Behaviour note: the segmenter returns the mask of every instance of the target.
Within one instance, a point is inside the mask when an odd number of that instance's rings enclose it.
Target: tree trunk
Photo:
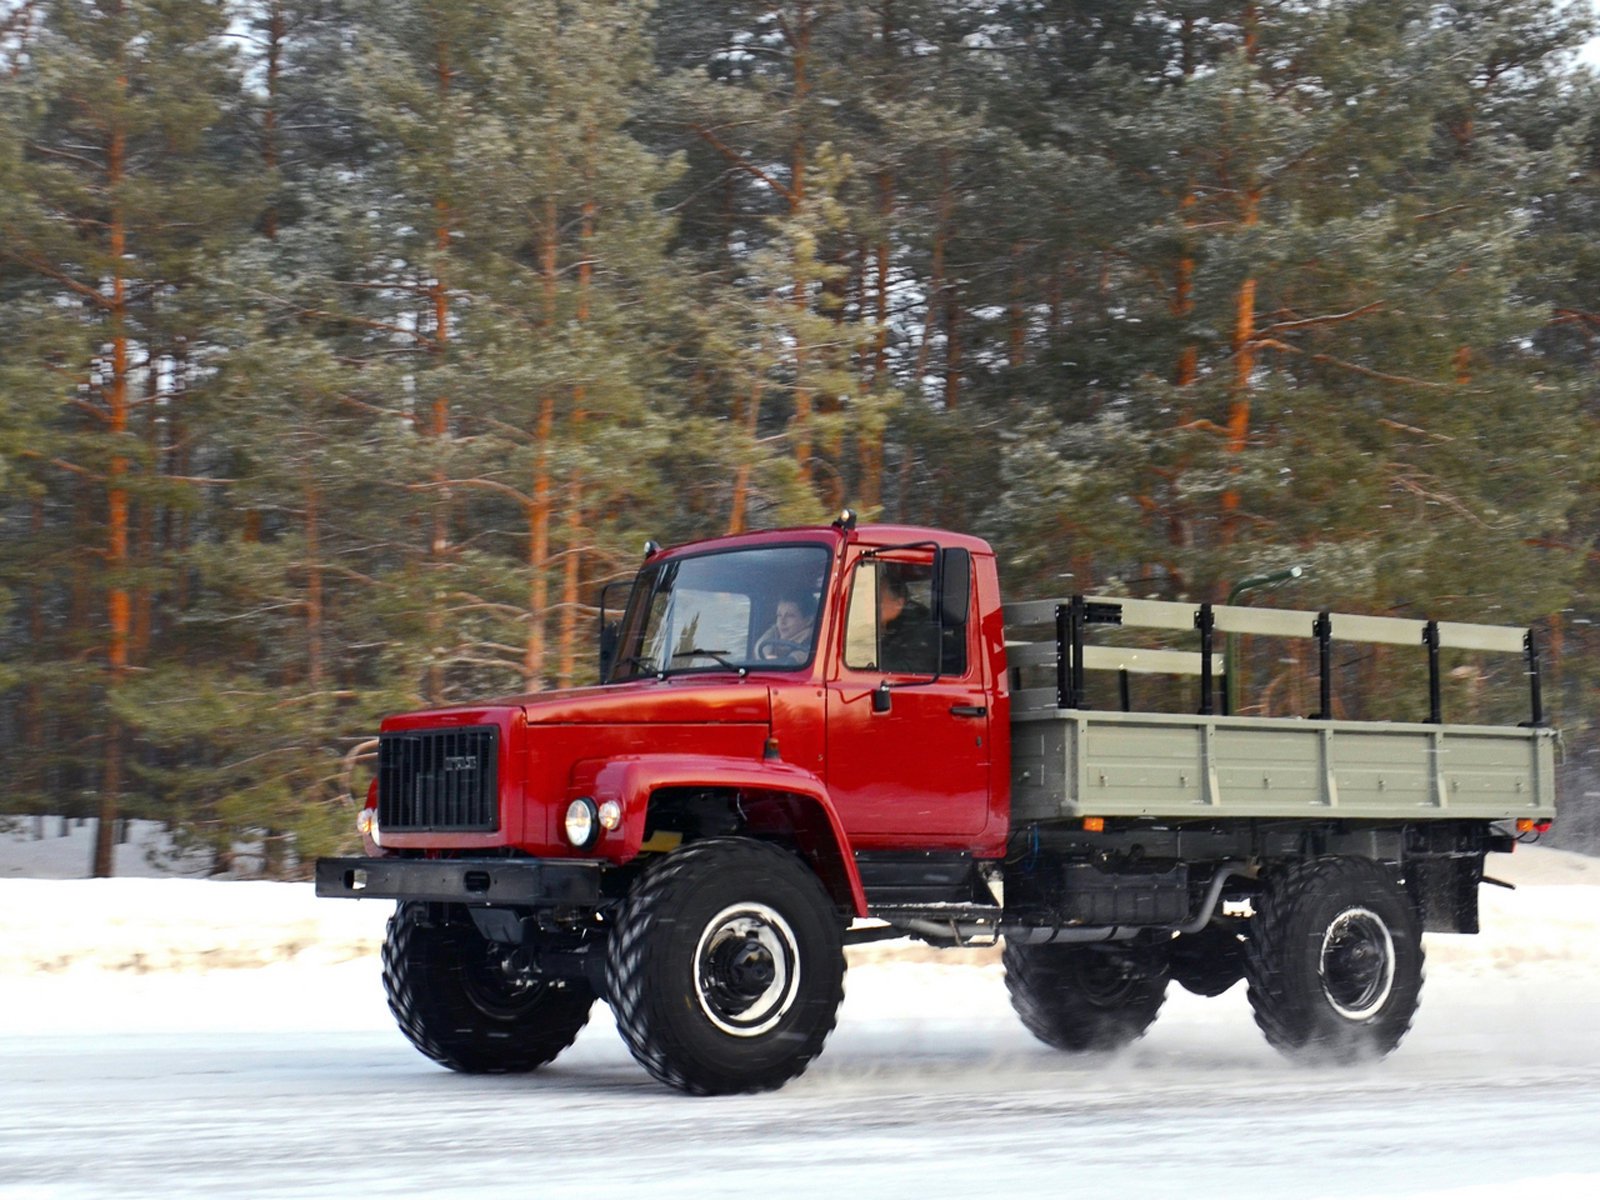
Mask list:
[[[1011,279],[1008,309],[1008,366],[1015,371],[1023,365],[1025,357],[1027,329],[1026,325],[1024,259],[1026,247],[1019,241],[1011,247]]]
[[[1184,244],[1176,265],[1170,313],[1181,328],[1192,315],[1194,307],[1193,292],[1195,261],[1186,235]],[[1187,341],[1181,350],[1174,374],[1174,383],[1179,387],[1188,387],[1194,383],[1198,375],[1198,346],[1191,341]],[[1180,202],[1186,228],[1192,223],[1191,213],[1197,202],[1196,195],[1191,187]]]
[[[190,606],[190,568],[186,565],[191,533],[191,515],[185,505],[175,516],[176,527],[171,544],[178,564],[174,592],[174,604],[179,614],[187,612]],[[175,418],[172,439],[174,453],[172,475],[189,476],[190,453],[184,424]]]
[[[1257,281],[1253,273],[1241,282],[1236,298],[1235,328],[1232,343],[1234,358],[1234,376],[1226,428],[1226,446],[1230,459],[1230,482],[1222,497],[1222,536],[1224,544],[1231,544],[1237,536],[1240,499],[1236,479],[1243,469],[1239,460],[1247,446],[1250,426],[1252,378],[1255,365],[1255,322]],[[1242,228],[1250,229],[1258,225],[1260,192],[1252,188],[1245,191],[1241,221]]]
[[[794,409],[791,425],[795,457],[800,481],[809,488],[811,484],[814,451],[811,423],[814,398],[808,380],[809,352],[802,320],[809,309],[809,285],[796,265],[792,302],[796,315],[793,332]],[[803,107],[809,92],[808,78],[811,10],[804,2],[798,5],[792,36],[795,128],[791,161],[791,215],[798,215],[804,208],[806,192],[807,148],[804,132]]]
[[[323,628],[323,573],[320,560],[320,491],[314,472],[308,469],[304,475],[306,583],[306,647],[307,691],[314,692],[320,689],[324,675]]]
[[[449,539],[451,499],[442,462],[434,467],[429,548],[430,574],[430,600],[426,623],[429,632],[430,656],[426,687],[429,700],[437,704],[445,699],[445,665],[436,656],[445,639],[442,580],[450,550]],[[438,370],[444,367],[450,340],[450,302],[445,270],[451,248],[452,211],[448,198],[438,195],[434,200],[435,221],[435,261],[429,290],[434,334],[432,353]],[[442,38],[436,45],[435,73],[438,96],[442,112],[448,100],[452,76],[448,45]],[[441,392],[433,397],[430,435],[441,449],[449,436],[450,399]]]
[[[741,396],[736,404],[735,421],[741,425],[745,436],[743,442],[747,455],[755,450],[759,424],[759,412],[764,389],[760,372],[752,372],[749,395]],[[746,529],[749,483],[752,472],[752,465],[747,456],[735,470],[727,534],[741,533]]]
[[[281,0],[271,0],[268,6],[268,25],[266,91],[267,97],[263,115],[263,162],[275,190],[277,184],[275,178],[279,162],[278,131],[278,100],[281,76],[281,63],[286,35],[286,23]],[[278,212],[275,198],[267,207],[262,220],[262,230],[268,240],[275,240],[278,232]]]
[[[128,557],[128,495],[125,482],[129,463],[121,445],[128,428],[128,353],[126,281],[123,275],[126,251],[126,227],[120,194],[125,166],[125,135],[120,125],[113,125],[109,139],[107,162],[107,188],[110,201],[109,250],[112,271],[109,316],[112,357],[107,428],[113,445],[107,480],[107,538],[106,549],[108,640],[107,700],[114,700],[127,674],[129,662],[130,622],[130,599],[124,578]],[[122,784],[122,729],[114,716],[106,720],[106,746],[91,874],[98,879],[111,876],[113,869],[113,832],[119,813]],[[126,76],[118,78],[119,88],[126,90]]]
[[[558,684],[563,687],[571,687],[575,676],[577,651],[577,623],[581,585],[584,480],[581,467],[574,467],[566,489],[567,511],[563,584],[558,641]],[[580,329],[589,321],[593,263],[591,257],[597,206],[591,195],[582,206],[576,304],[576,323]],[[572,429],[575,437],[579,436],[586,418],[587,388],[580,382],[573,387]],[[586,133],[586,145],[592,155],[595,133],[591,130]]]
[[[147,575],[154,561],[155,523],[155,502],[147,493],[137,502],[132,563],[142,573],[133,589],[130,640],[130,662],[140,663],[148,661],[153,631],[153,591]],[[159,370],[152,347],[145,354],[146,379],[142,426],[148,462],[159,464],[162,458],[158,404],[160,397]]]
[[[551,507],[551,444],[555,422],[555,393],[547,391],[541,399],[535,430],[534,462],[531,492],[532,504],[528,506],[529,542],[528,560],[530,572],[528,630],[523,663],[524,686],[529,692],[542,689],[547,651],[545,625],[549,596],[548,565]],[[544,226],[541,232],[541,268],[544,309],[541,325],[547,330],[554,328],[556,318],[558,213],[555,198],[546,199]]]
[[[1171,313],[1177,322],[1184,323],[1193,313],[1193,285],[1195,262],[1188,231],[1194,223],[1193,211],[1198,202],[1192,177],[1188,182],[1180,206],[1185,233],[1176,269]],[[1181,70],[1185,81],[1192,79],[1196,66],[1194,16],[1185,14],[1181,22]],[[1174,377],[1177,387],[1188,387],[1198,376],[1198,347],[1190,341],[1181,350]],[[1185,425],[1189,419],[1186,414],[1183,418]]]
[[[959,286],[952,282],[946,289],[945,322],[947,346],[946,354],[944,402],[948,412],[958,409],[961,390],[964,346],[962,341],[963,331]]]
[[[941,184],[932,249],[929,280],[921,342],[916,361],[915,380],[919,385],[927,369],[938,305],[945,287],[945,263],[946,245],[953,208],[952,184],[950,177],[950,151],[942,149],[939,155]]]
[[[45,742],[44,723],[45,701],[44,682],[40,673],[31,674],[27,688],[23,715],[24,743],[29,750],[20,776],[24,790],[33,790],[41,796],[46,792],[47,781],[43,766],[45,759]],[[46,642],[46,588],[36,574],[27,588],[29,641],[34,654],[41,654]],[[45,531],[45,513],[43,501],[35,498],[30,505],[30,528],[34,543],[42,545]]]
[[[869,393],[884,390],[888,377],[887,347],[888,339],[890,260],[890,227],[895,208],[893,174],[886,170],[878,175],[879,210],[883,226],[872,252],[872,303],[876,329],[872,348],[870,374],[865,383]],[[867,514],[876,514],[881,509],[883,489],[883,422],[875,420],[867,425],[858,436],[858,454],[860,462],[860,485],[858,491],[861,506]]]

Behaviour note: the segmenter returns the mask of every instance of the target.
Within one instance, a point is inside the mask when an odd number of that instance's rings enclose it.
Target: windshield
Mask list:
[[[798,670],[810,664],[816,643],[818,613],[830,559],[828,546],[813,544],[732,550],[668,560],[644,571],[635,586],[611,679],[618,680],[699,670]]]

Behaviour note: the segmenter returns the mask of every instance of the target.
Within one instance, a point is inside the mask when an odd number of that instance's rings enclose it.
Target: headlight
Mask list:
[[[364,807],[359,811],[356,821],[358,832],[363,836],[376,841],[379,829],[376,809],[372,807]]]
[[[622,807],[616,800],[607,800],[599,806],[598,813],[600,824],[607,831],[615,830],[620,826],[622,818]]]
[[[585,850],[591,847],[597,839],[600,828],[599,813],[593,800],[587,797],[580,797],[570,803],[565,815],[564,828],[566,836],[574,847]]]

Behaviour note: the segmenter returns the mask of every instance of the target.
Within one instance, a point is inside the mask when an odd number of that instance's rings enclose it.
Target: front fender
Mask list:
[[[573,769],[567,798],[589,795],[598,805],[613,799],[622,807],[623,821],[617,830],[604,832],[596,852],[619,864],[638,856],[643,841],[651,794],[666,788],[699,788],[740,793],[741,809],[751,831],[791,835],[799,848],[811,861],[836,900],[852,909],[857,916],[866,916],[866,899],[847,837],[823,780],[814,773],[786,763],[707,755],[662,754],[580,762]]]

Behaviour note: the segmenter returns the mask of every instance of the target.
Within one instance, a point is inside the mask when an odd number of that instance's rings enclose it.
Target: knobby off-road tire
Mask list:
[[[1156,1016],[1167,994],[1168,970],[1162,947],[1064,944],[1027,945],[1007,942],[1003,951],[1005,977],[1012,1004],[1026,1028],[1047,1045],[1070,1052],[1109,1051],[1126,1046],[1143,1035]]]
[[[1242,938],[1229,929],[1216,925],[1210,925],[1197,933],[1180,935],[1172,940],[1169,960],[1171,979],[1191,993],[1209,998],[1223,994],[1243,978],[1244,962],[1244,947]]]
[[[518,1073],[531,1071],[553,1060],[572,1043],[587,1021],[596,996],[588,986],[576,981],[519,984],[500,969],[493,944],[483,938],[464,911],[449,924],[430,922],[427,904],[401,902],[389,922],[382,952],[383,978],[389,1006],[403,1034],[426,1056],[456,1071],[467,1073]]]
[[[1379,1058],[1395,1049],[1409,1028],[1418,1004],[1423,973],[1420,919],[1409,899],[1384,865],[1365,859],[1328,857],[1297,864],[1270,879],[1257,905],[1245,951],[1245,975],[1256,1022],[1271,1045],[1292,1060],[1315,1064],[1343,1064]]]
[[[607,961],[607,991],[619,1030],[635,1058],[660,1082],[689,1093],[706,1095],[772,1090],[802,1073],[821,1049],[834,1024],[843,993],[843,919],[813,872],[793,855],[775,846],[742,838],[719,838],[685,845],[649,869],[636,884],[611,935]]]

